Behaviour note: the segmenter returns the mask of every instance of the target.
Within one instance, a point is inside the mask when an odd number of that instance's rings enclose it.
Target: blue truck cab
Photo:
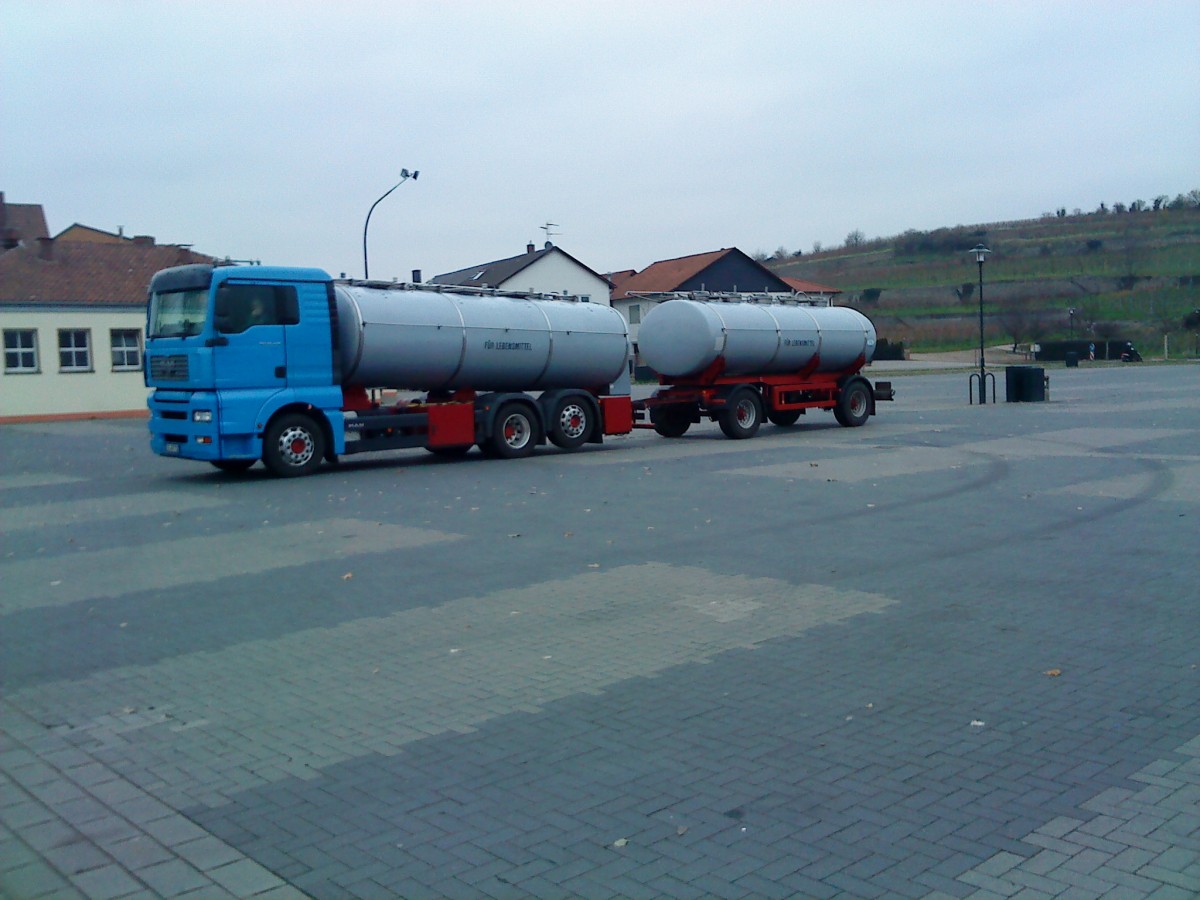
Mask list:
[[[190,265],[163,270],[154,276],[149,289],[145,355],[145,384],[154,390],[149,397],[151,449],[159,455],[205,461],[227,470],[247,469],[263,456],[264,437],[290,447],[289,419],[317,422],[321,432],[306,446],[295,436],[294,452],[332,458],[345,449],[336,306],[332,278],[321,269],[254,266]]]

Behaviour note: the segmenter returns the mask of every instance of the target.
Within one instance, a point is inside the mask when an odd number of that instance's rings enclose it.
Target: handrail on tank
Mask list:
[[[686,299],[701,302],[740,302],[756,304],[783,305],[829,306],[825,301],[811,298],[805,293],[801,292],[786,295],[763,292],[719,292],[703,291],[627,291],[626,296],[660,301],[664,302],[674,299]]]
[[[433,293],[448,293],[518,299],[541,300],[558,300],[570,302],[582,302],[580,295],[574,295],[529,291],[509,291],[493,288],[474,286],[419,282],[406,282],[354,279],[332,279],[335,284],[357,287],[367,287],[375,289],[421,291]]]

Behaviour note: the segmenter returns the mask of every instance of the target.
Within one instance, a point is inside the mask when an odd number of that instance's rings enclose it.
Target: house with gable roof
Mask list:
[[[85,417],[120,414],[145,414],[147,393],[142,374],[142,356],[146,311],[146,290],[152,275],[162,269],[177,265],[215,262],[212,258],[178,245],[158,245],[151,236],[73,240],[65,233],[49,238],[40,205],[33,216],[16,204],[4,204],[0,194],[0,215],[7,249],[0,253],[0,330],[3,336],[4,364],[0,374],[0,420],[30,417]]]
[[[548,242],[541,251],[529,243],[524,254],[477,265],[435,276],[430,282],[437,284],[495,289],[509,291],[561,294],[578,297],[582,301],[610,305],[611,282],[556,246]]]
[[[789,296],[793,293],[792,287],[766,267],[737,248],[724,248],[719,250],[655,262],[640,272],[627,271],[610,273],[609,277],[613,282],[612,305],[625,316],[636,350],[638,326],[648,310],[662,300],[642,294],[681,292],[733,292],[764,293]]]

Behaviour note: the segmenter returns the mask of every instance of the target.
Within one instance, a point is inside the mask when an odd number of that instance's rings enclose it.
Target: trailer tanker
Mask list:
[[[625,321],[618,311],[600,304],[518,296],[474,294],[405,287],[391,288],[335,283],[342,383],[411,390],[446,391],[468,388],[478,391],[537,390],[572,387],[598,387],[617,381],[626,370],[629,350]]]
[[[870,362],[876,346],[876,332],[871,320],[854,310],[843,307],[819,307],[783,303],[717,302],[678,298],[657,304],[643,319],[638,334],[639,351],[647,366],[667,378],[683,378],[701,373],[721,357],[725,375],[790,373],[804,371],[817,358],[816,373],[841,371]]]

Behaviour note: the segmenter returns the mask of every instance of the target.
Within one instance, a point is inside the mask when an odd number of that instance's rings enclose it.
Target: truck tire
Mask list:
[[[762,401],[758,393],[751,388],[742,387],[734,390],[727,399],[725,407],[718,416],[718,422],[723,433],[731,439],[745,439],[752,438],[760,427],[763,415]]]
[[[502,405],[497,412],[492,433],[488,441],[491,454],[501,458],[521,458],[531,454],[539,439],[537,420],[528,405],[517,402],[509,402]]]
[[[769,422],[778,427],[789,427],[795,424],[802,414],[802,410],[777,410],[766,413],[766,416]]]
[[[590,437],[593,425],[587,402],[578,397],[569,396],[557,401],[547,426],[548,437],[557,446],[564,449],[575,449],[582,445]]]
[[[675,438],[680,437],[686,433],[692,423],[692,413],[690,407],[682,405],[668,405],[651,408],[650,414],[651,422],[656,432],[661,436],[669,438]]]
[[[840,424],[846,427],[858,427],[864,425],[869,418],[871,407],[871,392],[868,384],[859,378],[849,382],[843,389],[834,410],[835,417]]]
[[[252,459],[229,459],[227,460],[221,460],[211,461],[211,464],[220,471],[228,473],[239,473],[244,472],[251,468],[257,461]]]
[[[279,416],[270,423],[264,435],[263,450],[263,462],[273,474],[283,477],[293,477],[311,474],[318,469],[325,454],[325,438],[322,428],[311,416],[300,413],[290,413]]]

